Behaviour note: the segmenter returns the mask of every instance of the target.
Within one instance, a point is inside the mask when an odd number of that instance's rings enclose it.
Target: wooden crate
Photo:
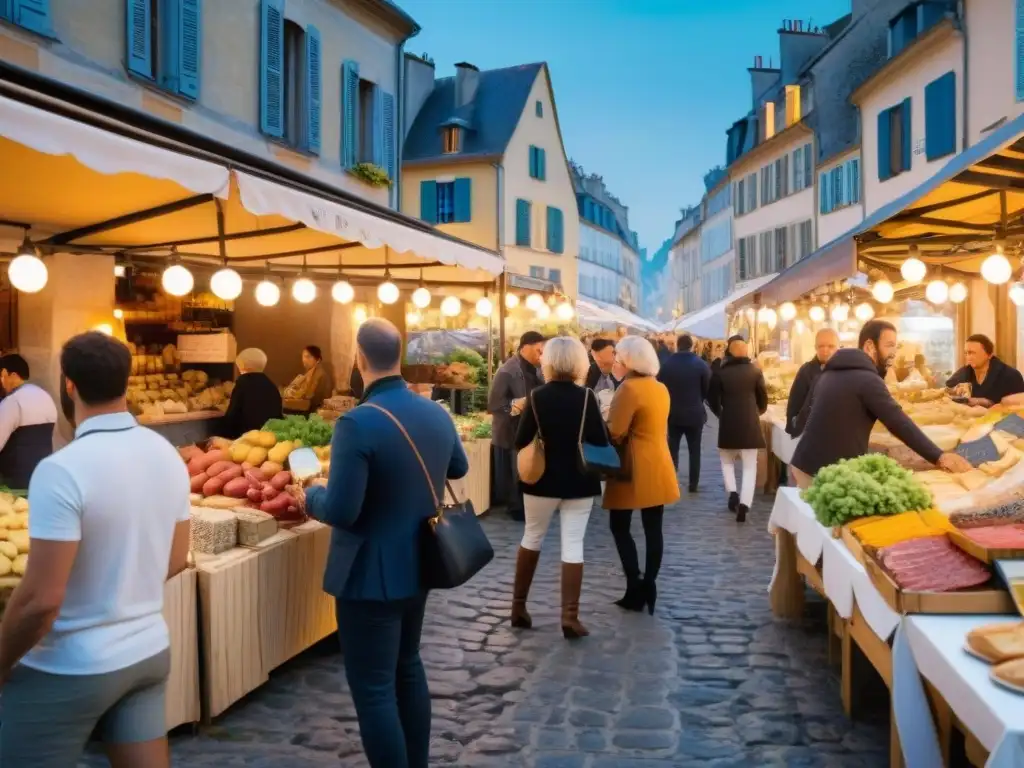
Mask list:
[[[491,491],[491,439],[475,439],[462,442],[469,462],[469,472],[466,477],[456,481],[452,481],[452,486],[461,501],[468,499],[472,502],[477,516],[483,513],[490,507]]]
[[[198,654],[199,650],[197,590],[197,577],[195,569],[187,568],[165,583],[164,614],[169,630],[171,649],[171,668],[167,686],[166,707],[166,722],[168,731],[184,724],[199,722],[201,716]]]

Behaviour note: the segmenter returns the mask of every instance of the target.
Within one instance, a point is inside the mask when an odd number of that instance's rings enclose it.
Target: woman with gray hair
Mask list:
[[[627,581],[626,593],[616,604],[628,610],[641,611],[645,607],[653,614],[656,598],[656,581],[663,555],[662,519],[665,505],[677,501],[680,496],[677,476],[668,445],[669,391],[656,377],[661,367],[656,351],[650,342],[640,336],[627,336],[616,345],[616,370],[612,373],[622,381],[613,399],[609,416],[609,431],[613,442],[622,446],[624,479],[609,479],[604,495],[603,506],[608,510],[611,530]],[[641,578],[636,546],[629,530],[634,509],[640,509],[646,544],[646,566]]]
[[[248,348],[240,352],[235,362],[240,375],[236,379],[227,410],[222,419],[220,434],[225,437],[234,439],[251,430],[259,430],[269,419],[282,417],[282,397],[277,387],[264,372],[267,362],[267,355],[259,348]]]
[[[530,628],[532,623],[526,604],[542,543],[555,511],[560,512],[561,552],[561,624],[564,638],[575,639],[590,634],[578,618],[584,559],[583,541],[594,499],[601,494],[600,478],[585,473],[581,465],[580,441],[606,447],[608,440],[596,397],[583,385],[589,368],[587,352],[580,341],[571,337],[557,337],[547,342],[540,361],[546,383],[533,390],[525,405],[514,442],[516,450],[523,450],[536,438],[543,442],[544,472],[534,484],[521,483],[524,496],[525,532],[517,556],[510,621],[513,627]]]

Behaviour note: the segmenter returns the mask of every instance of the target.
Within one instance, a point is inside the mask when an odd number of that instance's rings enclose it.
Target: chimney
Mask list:
[[[479,85],[480,73],[478,67],[466,62],[460,62],[455,65],[456,70],[455,83],[455,108],[458,109],[472,103],[475,98]]]

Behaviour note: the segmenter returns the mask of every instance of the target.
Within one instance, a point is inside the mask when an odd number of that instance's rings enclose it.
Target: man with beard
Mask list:
[[[885,386],[884,375],[895,359],[898,333],[891,323],[875,320],[865,324],[860,333],[857,349],[843,349],[836,352],[825,366],[797,420],[796,429],[802,436],[790,464],[799,487],[806,488],[820,469],[844,459],[854,458],[868,453],[870,434],[876,420],[881,421],[891,433],[926,460],[949,472],[967,472],[972,466],[958,454],[942,452],[903,411]]]

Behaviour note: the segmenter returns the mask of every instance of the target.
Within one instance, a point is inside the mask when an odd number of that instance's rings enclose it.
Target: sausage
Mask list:
[[[242,499],[247,498],[247,494],[250,489],[249,481],[243,477],[239,477],[228,481],[223,487],[222,494],[234,498]]]
[[[291,482],[291,473],[287,471],[280,471],[270,480],[271,486],[280,491],[284,490]]]
[[[213,476],[223,479],[226,482],[243,476],[243,469],[238,465],[232,464],[214,476],[211,472],[207,472]]]
[[[222,461],[228,458],[223,451],[215,449],[208,452],[204,455],[195,457],[190,461],[190,465],[193,461],[200,471],[206,471],[213,465],[219,461]]]
[[[206,468],[205,471],[209,477],[216,477],[226,470],[236,466],[233,462],[221,460],[214,463]]]

